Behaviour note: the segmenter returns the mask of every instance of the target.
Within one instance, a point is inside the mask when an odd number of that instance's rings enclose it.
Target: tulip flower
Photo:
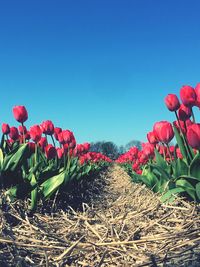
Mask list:
[[[4,123],[2,125],[2,133],[6,135],[10,133],[10,128],[8,124]]]
[[[43,122],[42,121],[41,128],[44,134],[49,135],[53,135],[54,133],[54,123],[53,125],[52,121],[48,120]]]
[[[15,127],[10,127],[10,131],[9,136],[13,141],[15,141],[19,139],[19,133],[17,128]]]
[[[196,97],[196,101],[195,106],[199,107],[200,109],[200,84],[199,82],[195,88]]]
[[[187,134],[187,139],[189,144],[192,148],[200,150],[200,124],[195,124],[195,123],[193,124],[188,127]]]
[[[28,118],[28,114],[26,108],[23,106],[15,106],[13,109],[13,114],[15,119],[19,122],[23,124]]]
[[[182,102],[186,107],[190,107],[190,108],[195,105],[197,96],[196,95],[194,88],[190,87],[192,86],[185,85],[187,86],[183,86],[180,90],[180,97],[182,101]]]
[[[55,158],[57,154],[57,151],[55,147],[51,144],[50,144],[46,146],[45,149],[45,154],[48,160],[49,158],[49,160]]]
[[[30,130],[29,133],[30,131],[30,136],[33,141],[37,143],[38,142],[40,141],[42,135],[42,131],[39,125],[35,125],[31,127],[30,126]]]
[[[168,94],[165,99],[165,103],[167,107],[170,111],[177,111],[179,108],[180,107],[180,103],[178,97],[174,94]]]
[[[54,136],[57,141],[58,141],[58,134],[62,132],[62,129],[59,127],[55,127],[54,130]]]
[[[25,135],[27,132],[27,128],[23,125],[19,125],[18,129],[20,134],[23,135]]]
[[[189,107],[187,107],[184,105],[182,103],[178,111],[178,116],[179,120],[185,121],[189,119],[191,117],[192,113],[191,108]]]
[[[47,138],[45,137],[41,137],[40,141],[38,143],[42,150],[44,151],[44,150],[48,143],[47,142]]]
[[[158,140],[159,141],[164,143],[167,144],[173,139],[174,135],[173,129],[171,123],[170,123],[166,121],[162,121],[155,123],[153,129],[156,136]]]
[[[57,148],[57,155],[60,160],[62,158],[64,154],[64,149],[62,148]]]
[[[154,132],[153,130],[151,133],[150,131],[147,135],[147,139],[150,144],[157,144],[158,142],[158,141]]]

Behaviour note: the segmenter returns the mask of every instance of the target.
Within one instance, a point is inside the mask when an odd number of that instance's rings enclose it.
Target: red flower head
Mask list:
[[[180,120],[184,121],[188,120],[191,116],[192,115],[191,108],[189,107],[187,107],[182,104],[181,105],[178,111],[178,116]]]
[[[2,125],[2,133],[5,134],[9,134],[10,132],[10,128],[8,124],[4,123]]]
[[[19,125],[18,129],[20,134],[22,135],[27,133],[27,128],[25,126]]]
[[[57,151],[55,147],[51,144],[50,144],[46,146],[45,149],[45,154],[48,160],[49,158],[49,160],[55,158],[57,154]]]
[[[32,140],[36,142],[36,143],[40,141],[42,135],[42,131],[39,125],[35,125],[31,127],[30,126],[30,130],[29,133],[30,131],[30,136]]]
[[[190,146],[195,149],[200,149],[200,124],[195,124],[195,123],[193,124],[189,126],[188,125],[187,135],[187,139]]]
[[[62,158],[64,154],[64,149],[62,148],[57,148],[57,155],[60,160]]]
[[[178,97],[174,94],[168,94],[165,99],[165,103],[167,107],[170,111],[177,111],[179,108],[180,107],[180,103]]]
[[[35,147],[36,147],[35,143],[31,142],[28,142],[28,145],[30,154],[36,153],[35,152]]]
[[[182,102],[185,106],[190,107],[194,106],[196,102],[196,97],[197,99],[196,94],[194,88],[191,87],[191,86],[185,85],[187,86],[183,86],[180,90],[180,97],[182,101]]]
[[[157,144],[158,142],[158,141],[154,132],[153,130],[151,133],[150,131],[147,135],[148,142],[151,144]]]
[[[171,123],[170,123],[166,121],[161,121],[156,123],[155,123],[153,128],[156,136],[159,141],[167,144],[168,143],[173,139],[174,135],[173,129]]]
[[[55,127],[54,130],[54,136],[57,141],[58,141],[58,134],[62,132],[62,129],[59,127]]]
[[[42,121],[41,128],[44,134],[49,135],[53,135],[54,131],[54,123],[53,125],[52,121],[48,120],[43,122]]]
[[[19,139],[19,133],[17,128],[15,127],[10,127],[10,131],[9,136],[11,139],[15,141]]]
[[[199,82],[195,88],[196,97],[196,101],[195,105],[200,108],[200,84]]]
[[[48,143],[47,142],[47,138],[45,137],[41,137],[40,141],[38,143],[42,150],[44,151],[44,150]]]
[[[26,108],[23,106],[15,106],[13,109],[13,113],[14,117],[18,122],[23,123],[28,119],[28,114]]]

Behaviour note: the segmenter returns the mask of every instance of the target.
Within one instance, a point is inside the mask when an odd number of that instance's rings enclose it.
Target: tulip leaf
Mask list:
[[[196,184],[196,193],[199,200],[200,200],[200,182]]]
[[[22,165],[24,158],[26,158],[28,151],[28,145],[26,144],[24,144],[17,147],[13,150],[5,157],[3,166],[3,170],[5,171],[9,170],[14,172],[18,166],[19,168],[20,166],[21,163]]]
[[[0,165],[2,166],[4,158],[3,152],[1,148],[0,149]]]
[[[66,173],[65,175],[65,171],[64,171],[59,174],[52,177],[51,177],[41,184],[41,190],[43,194],[43,195],[45,198],[46,199],[50,198],[53,193],[57,191],[57,190],[63,183],[65,179]]]
[[[185,190],[188,194],[188,195],[192,197],[193,200],[196,200],[196,196],[195,192],[196,194],[196,189],[194,188],[192,184],[185,179],[181,179],[176,181],[176,185],[177,187],[181,187],[185,189]]]
[[[160,200],[164,203],[165,202],[173,202],[176,197],[179,193],[185,192],[185,189],[180,187],[176,187],[176,188],[171,189],[166,192],[161,198]]]
[[[158,151],[157,149],[154,150],[155,154],[156,164],[162,168],[165,169],[167,168],[167,164],[163,157],[161,155]]]
[[[184,143],[183,138],[180,134],[177,128],[175,126],[173,127],[176,140],[179,147],[183,156],[187,161],[188,164],[188,157],[186,148]]]
[[[200,159],[199,152],[192,161],[189,168],[189,175],[194,177],[198,178],[199,182],[200,180]]]
[[[38,198],[38,191],[36,178],[33,172],[32,174],[31,180],[31,184],[34,188],[35,187],[31,192],[31,209],[32,211],[36,210]]]

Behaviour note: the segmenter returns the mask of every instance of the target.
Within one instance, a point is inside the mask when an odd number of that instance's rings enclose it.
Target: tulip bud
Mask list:
[[[195,124],[195,123],[193,124],[189,126],[188,125],[187,136],[186,134],[187,138],[189,144],[192,148],[197,149],[199,150],[200,148],[200,124]]]
[[[9,134],[10,132],[10,128],[8,124],[4,123],[2,125],[2,133],[5,134]]]
[[[187,107],[184,105],[182,103],[178,111],[178,116],[180,120],[184,121],[188,120],[191,116],[192,115],[191,108],[189,107]]]
[[[48,120],[43,122],[42,121],[41,128],[44,134],[48,135],[52,135],[54,132],[54,123],[53,125],[52,121]]]
[[[173,129],[171,123],[170,123],[166,121],[162,121],[155,123],[153,129],[157,138],[159,141],[167,144],[173,139],[174,135]]]
[[[32,140],[36,142],[36,143],[40,141],[42,135],[42,131],[39,125],[35,125],[31,127],[30,126],[30,130],[29,133],[30,131],[30,136]]]
[[[57,154],[57,151],[55,147],[51,144],[50,144],[46,146],[45,149],[45,154],[48,160],[49,158],[49,160],[55,158]]]
[[[15,127],[10,127],[10,131],[9,136],[11,139],[15,141],[19,139],[19,133],[17,128]]]
[[[23,106],[15,106],[13,109],[13,113],[14,117],[18,122],[23,123],[28,119],[28,114],[26,108]]]
[[[199,82],[195,88],[196,98],[197,96],[195,106],[199,107],[200,109],[200,84]]]
[[[151,144],[157,144],[158,142],[158,141],[154,132],[153,130],[151,133],[150,131],[147,135],[148,142]]]
[[[177,111],[179,108],[180,107],[180,103],[178,97],[174,94],[168,94],[165,99],[165,103],[167,107],[170,111]]]
[[[180,90],[180,97],[182,101],[183,104],[187,107],[191,107],[195,105],[196,101],[196,94],[194,89],[190,86],[186,85],[187,86],[183,86]]]

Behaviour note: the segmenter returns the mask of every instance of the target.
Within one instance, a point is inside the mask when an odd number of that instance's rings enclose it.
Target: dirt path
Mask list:
[[[180,201],[170,206],[162,205],[157,197],[143,186],[131,183],[130,178],[123,169],[115,164],[91,180],[85,194],[90,195],[89,200],[83,195],[82,212],[71,208],[66,211],[61,211],[52,215],[38,214],[31,218],[20,216],[14,207],[9,212],[18,222],[13,225],[9,224],[8,216],[5,212],[2,216],[0,247],[0,266],[6,266],[6,263],[12,263],[14,267],[21,262],[22,266],[86,266],[90,267],[135,266],[200,266],[200,260],[200,223],[198,211],[199,208],[184,201]]]

